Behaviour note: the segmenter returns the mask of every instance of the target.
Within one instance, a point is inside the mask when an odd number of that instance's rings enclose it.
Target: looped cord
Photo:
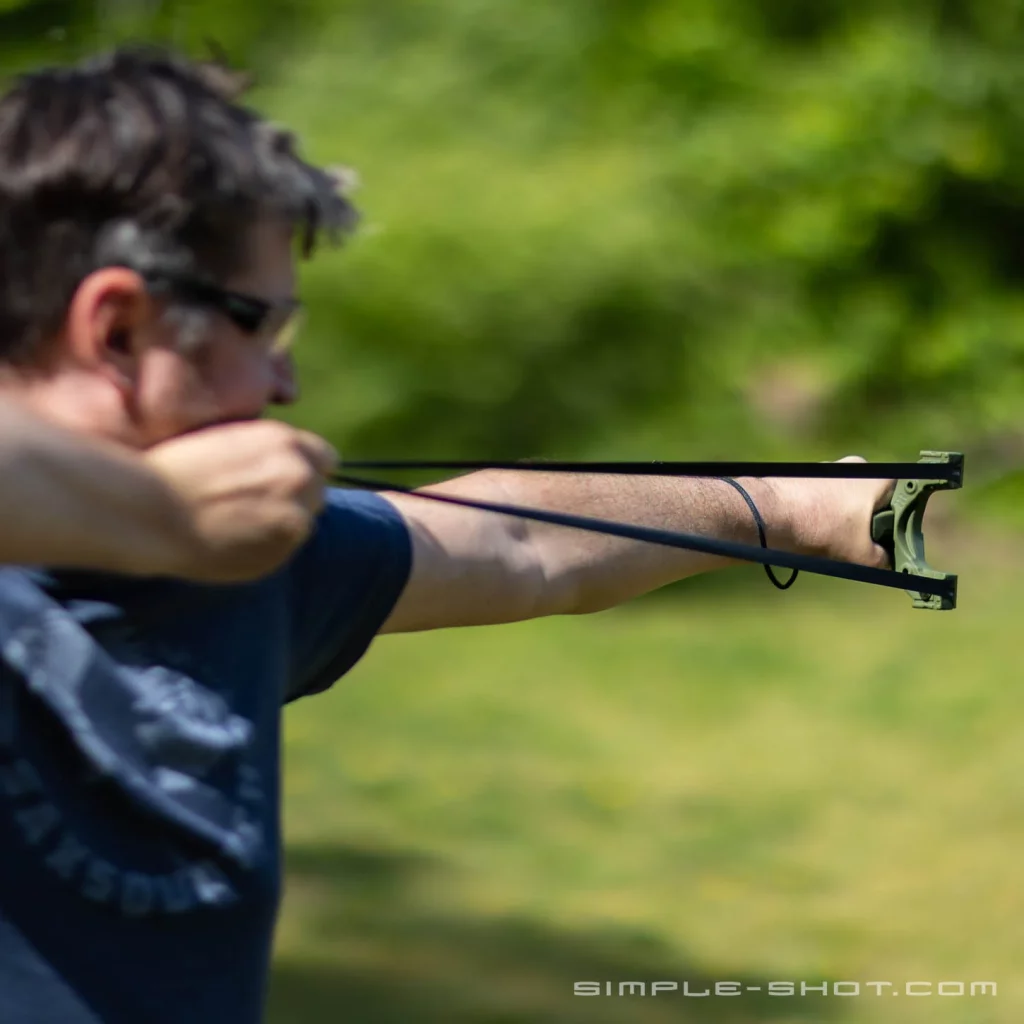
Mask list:
[[[719,479],[735,488],[744,499],[753,514],[757,528],[762,548],[767,548],[765,524],[762,517],[753,500],[745,489],[734,479],[730,477],[720,477]],[[764,569],[769,579],[775,587],[781,590],[787,590],[794,582],[799,574],[799,569],[794,569],[790,578],[784,583],[780,582],[775,575],[771,566],[765,564]]]

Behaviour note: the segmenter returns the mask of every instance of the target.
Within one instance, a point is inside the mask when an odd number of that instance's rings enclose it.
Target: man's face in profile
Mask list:
[[[145,284],[139,279],[140,300],[151,310],[134,329],[120,382],[121,421],[114,431],[123,441],[141,449],[179,435],[219,423],[260,418],[269,406],[294,403],[298,394],[291,353],[274,349],[274,334],[243,329],[228,314],[212,305],[197,304],[199,334],[183,346],[176,344],[180,322],[166,316],[162,300],[150,301],[145,295]],[[248,244],[245,270],[219,283],[224,289],[274,305],[295,298],[295,265],[290,227],[269,220],[253,226]],[[77,329],[73,317],[68,326],[69,333]]]

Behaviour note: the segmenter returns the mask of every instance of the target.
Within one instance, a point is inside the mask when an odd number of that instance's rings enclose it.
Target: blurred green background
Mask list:
[[[1024,3],[1013,0],[268,0],[0,0],[0,50],[5,71],[78,56],[129,37],[163,40],[197,53],[209,38],[259,78],[251,102],[296,129],[313,159],[359,170],[364,229],[343,251],[322,253],[302,274],[313,320],[299,357],[305,396],[286,418],[328,435],[350,457],[838,458],[913,459],[920,447],[966,451],[968,490],[933,501],[931,560],[962,573],[959,611],[916,613],[902,594],[811,578],[781,596],[753,569],[696,580],[598,617],[385,639],[337,690],[287,713],[288,887],[272,995],[273,1024],[553,1024],[684,1021],[978,1024],[1024,1020],[1023,749],[1017,649],[1020,575],[1024,373]],[[998,997],[911,997],[573,998],[573,981],[730,981],[997,981]]]

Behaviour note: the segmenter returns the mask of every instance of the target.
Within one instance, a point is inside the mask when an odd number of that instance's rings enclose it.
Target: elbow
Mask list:
[[[536,557],[533,577],[536,581],[535,618],[560,615],[574,616],[591,614],[607,610],[621,603],[621,596],[609,589],[597,585],[587,572],[579,567],[564,566],[556,559],[545,559],[542,554]]]

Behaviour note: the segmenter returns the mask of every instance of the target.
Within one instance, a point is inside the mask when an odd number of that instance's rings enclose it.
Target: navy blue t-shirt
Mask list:
[[[287,566],[265,579],[247,585],[205,586],[176,581],[0,567],[0,1020],[6,1024],[254,1024],[261,1019],[280,887],[279,747],[281,706],[289,700],[326,689],[357,662],[394,606],[411,570],[409,535],[394,507],[376,495],[332,490],[313,537]]]

